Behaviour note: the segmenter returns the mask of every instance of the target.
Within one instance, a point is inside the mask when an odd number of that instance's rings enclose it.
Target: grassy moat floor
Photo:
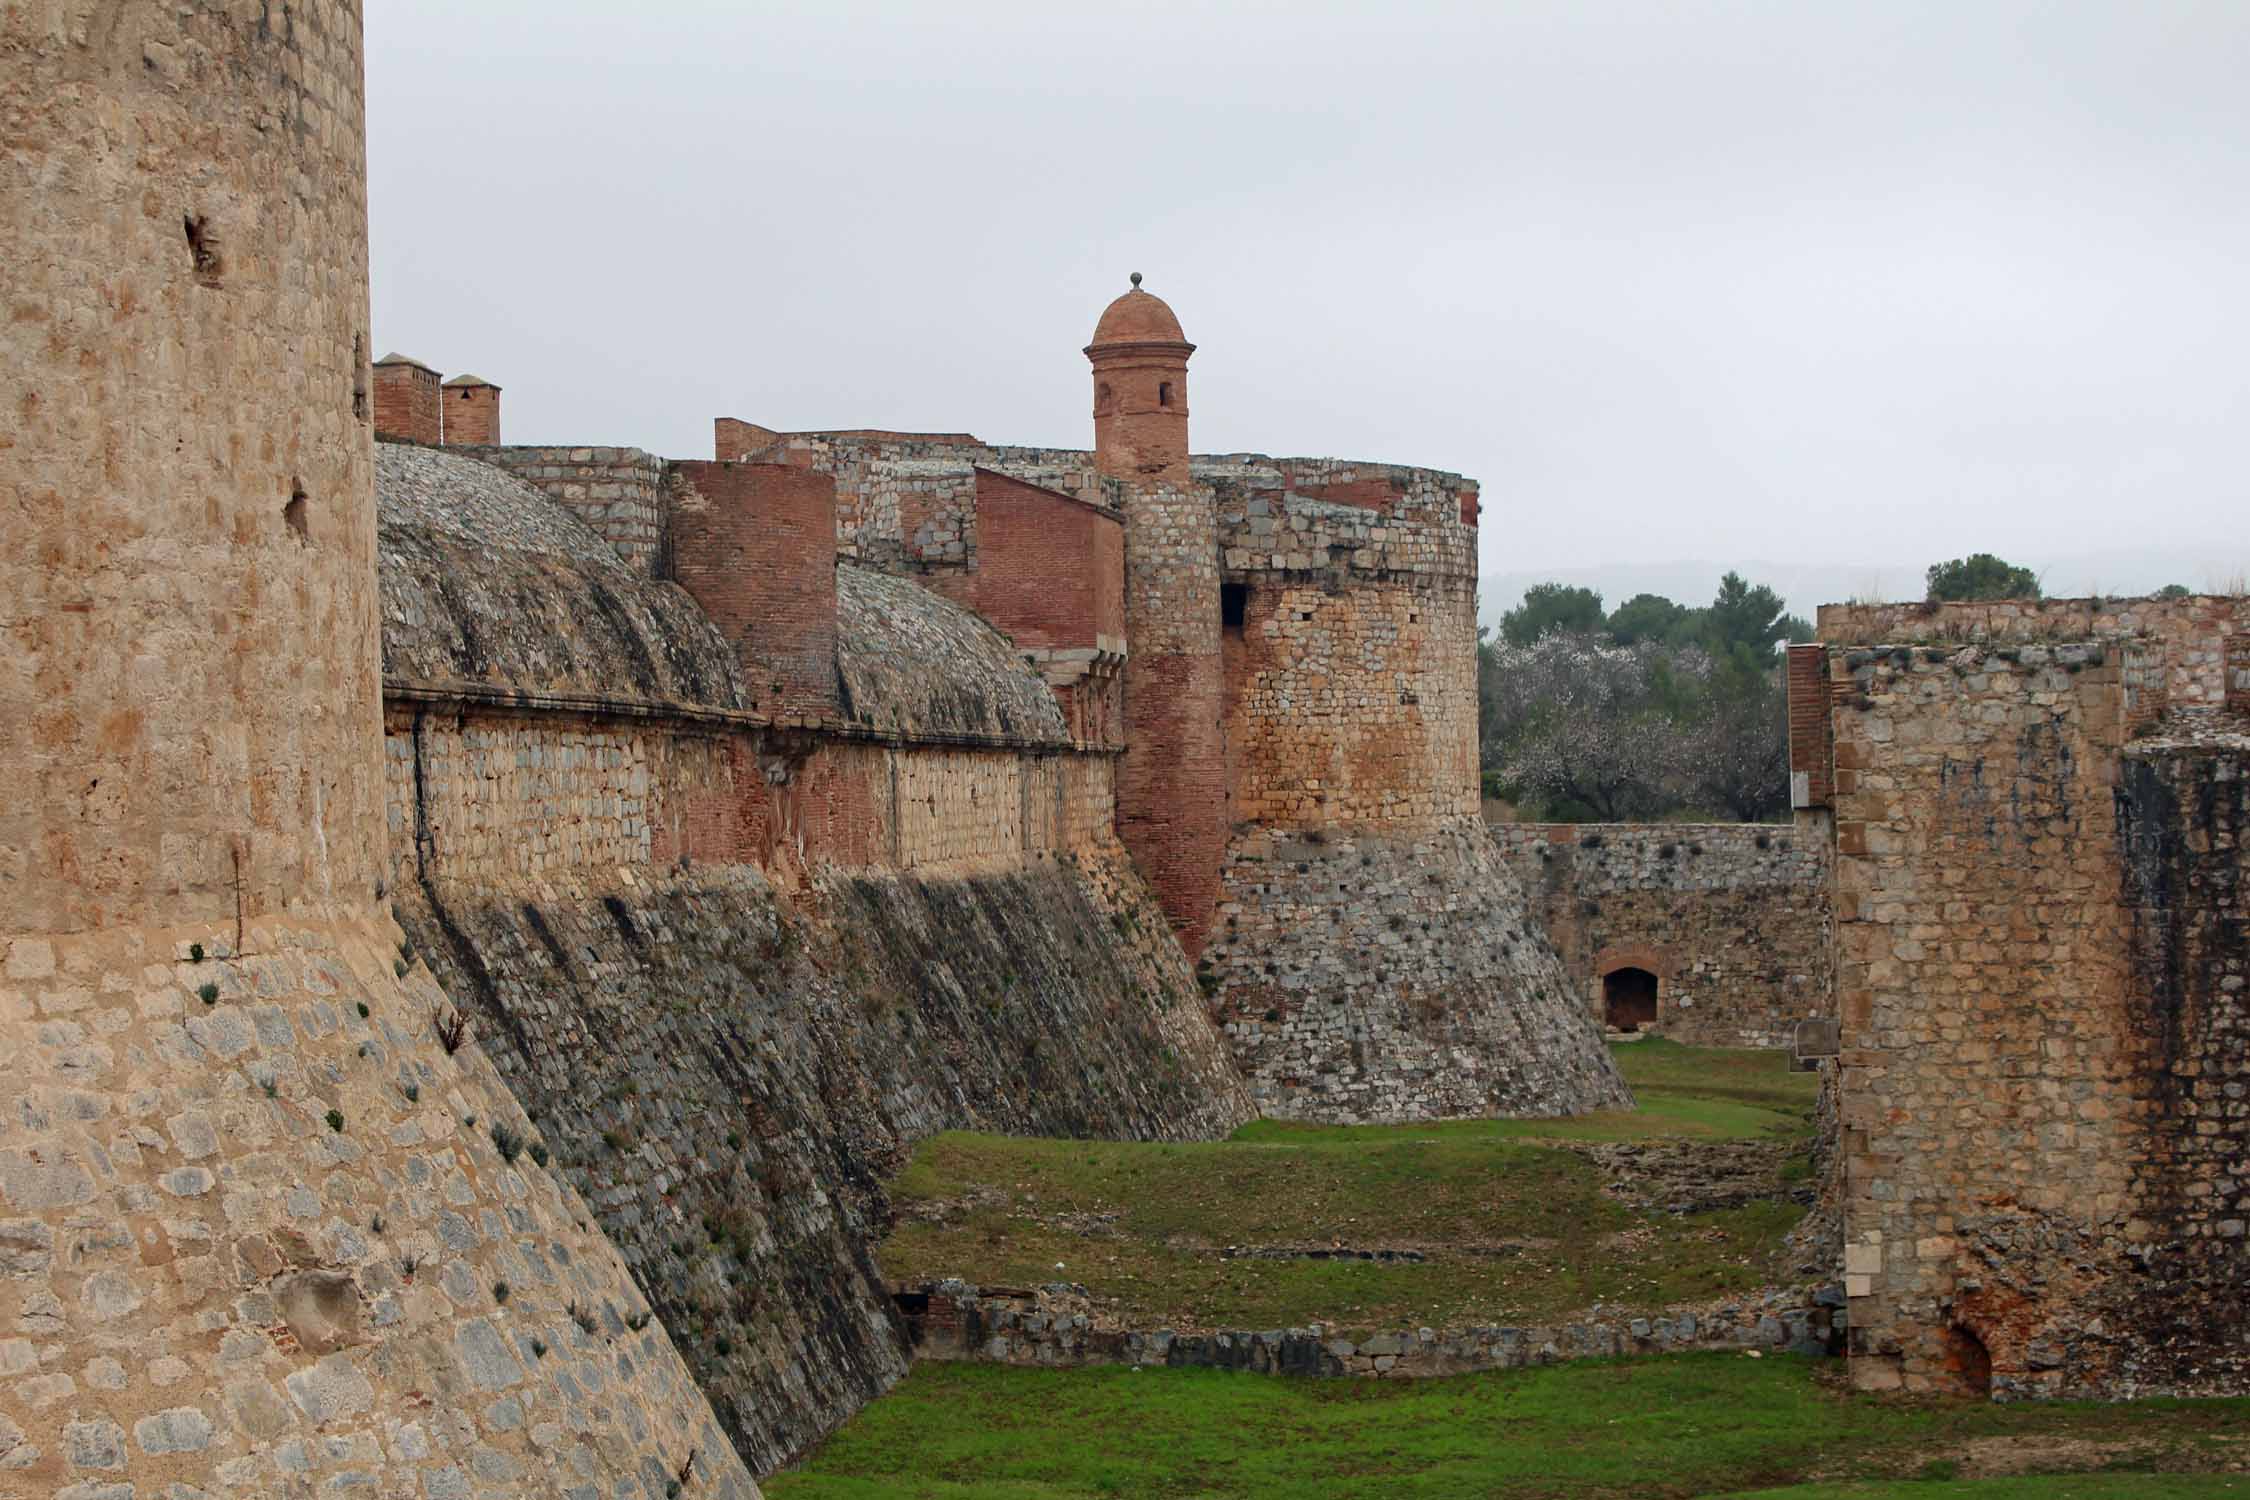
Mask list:
[[[1267,1328],[1320,1321],[1345,1330],[1539,1321],[1604,1308],[1647,1310],[1803,1280],[1782,1242],[1801,1213],[1814,1081],[1771,1053],[1703,1050],[1652,1040],[1615,1048],[1642,1108],[1562,1120],[1329,1129],[1260,1122],[1217,1144],[1172,1146],[944,1135],[924,1145],[894,1186],[901,1222],[877,1257],[894,1282],[954,1275],[989,1285],[1083,1282],[1103,1311],[1136,1328]],[[766,1482],[774,1500],[1068,1500],[1089,1496],[1328,1497],[1758,1497],[1762,1500],[2129,1500],[2250,1496],[2250,1401],[2016,1405],[1862,1397],[1842,1388],[1840,1362],[1707,1353],[1417,1381],[1311,1380],[1194,1370],[1040,1370],[929,1362],[848,1424],[797,1469]],[[1338,1247],[1421,1251],[1421,1262],[1226,1258],[1226,1247]]]
[[[1837,1387],[1838,1362],[1690,1354],[1421,1381],[1311,1380],[1223,1372],[1102,1369],[1055,1371],[928,1363],[832,1437],[803,1468],[766,1482],[772,1500],[1059,1500],[1080,1496],[1253,1497],[1258,1500],[1358,1500],[1362,1497],[1634,1497],[1639,1500],[1769,1493],[1795,1500],[2066,1500],[2137,1500],[2154,1497],[2250,1497],[2250,1401],[2036,1406],[1855,1397]]]
[[[876,1253],[886,1276],[901,1284],[956,1275],[989,1286],[1075,1281],[1128,1327],[1186,1330],[1277,1328],[1321,1321],[1345,1332],[1542,1322],[1592,1307],[1646,1311],[1792,1280],[1781,1242],[1803,1213],[1814,1075],[1789,1073],[1780,1053],[1691,1049],[1655,1040],[1615,1047],[1642,1108],[1556,1120],[1480,1121],[1408,1126],[1322,1127],[1256,1121],[1223,1142],[1183,1145],[1026,1139],[951,1133],[925,1143],[892,1187],[901,1222]],[[1228,1249],[1335,1250],[1416,1252],[1420,1262],[1229,1257]]]

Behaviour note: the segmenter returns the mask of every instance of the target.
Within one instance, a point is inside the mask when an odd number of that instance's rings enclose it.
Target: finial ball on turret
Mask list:
[[[1136,289],[1140,287],[1143,279],[1142,273],[1135,271],[1130,274],[1129,279],[1132,286]]]

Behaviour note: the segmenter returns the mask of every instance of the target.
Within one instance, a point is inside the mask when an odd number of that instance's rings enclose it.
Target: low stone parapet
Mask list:
[[[1451,1330],[1415,1329],[1351,1338],[1326,1325],[1253,1331],[1187,1332],[1125,1329],[1096,1311],[1084,1286],[1058,1283],[1029,1289],[983,1288],[956,1279],[921,1284],[893,1294],[916,1358],[1048,1367],[1120,1365],[1226,1369],[1292,1376],[1399,1378],[1448,1376],[1588,1359],[1715,1350],[1833,1356],[1842,1351],[1847,1318],[1840,1286],[1791,1289],[1676,1308],[1655,1316],[1597,1315],[1578,1321],[1518,1327],[1482,1326]]]

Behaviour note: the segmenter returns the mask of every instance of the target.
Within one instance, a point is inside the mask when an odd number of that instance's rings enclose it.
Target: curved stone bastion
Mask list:
[[[757,1494],[685,1364],[586,1206],[551,1164],[550,1148],[474,1043],[449,1056],[432,1024],[453,1007],[396,929],[357,914],[296,911],[232,923],[113,929],[0,943],[0,1047],[9,1057],[0,1153],[0,1493],[97,1497],[168,1493],[289,1494],[365,1487],[378,1493],[542,1495],[664,1491],[665,1481],[692,1467],[705,1494]]]
[[[0,201],[7,202],[10,317],[0,340],[7,502],[0,534],[0,766],[0,1340],[0,1495],[85,1500],[353,1494],[552,1497],[758,1493],[668,1336],[479,1046],[440,1039],[453,1005],[386,915],[359,5],[339,0],[273,5],[65,5],[35,1],[0,8]]]

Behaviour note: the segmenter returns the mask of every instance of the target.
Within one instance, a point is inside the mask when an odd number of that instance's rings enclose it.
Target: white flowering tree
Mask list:
[[[1696,807],[1741,821],[1762,821],[1782,817],[1788,810],[1787,702],[1781,671],[1770,662],[1730,661],[1709,674],[1695,723],[1682,746],[1689,794]]]
[[[1716,662],[1705,649],[1645,639],[1625,647],[1591,634],[1554,634],[1523,647],[1491,642],[1480,648],[1480,751],[1494,789],[1548,817],[1635,821],[1688,812],[1748,821],[1779,817],[1787,808],[1785,692],[1777,663],[1740,647]]]
[[[1550,635],[1527,646],[1488,646],[1481,683],[1485,758],[1505,787],[1549,810],[1574,810],[1608,822],[1652,818],[1681,805],[1687,771],[1682,718],[1699,694],[1710,662],[1700,650],[1667,648],[1650,641],[1618,647],[1590,635]]]

